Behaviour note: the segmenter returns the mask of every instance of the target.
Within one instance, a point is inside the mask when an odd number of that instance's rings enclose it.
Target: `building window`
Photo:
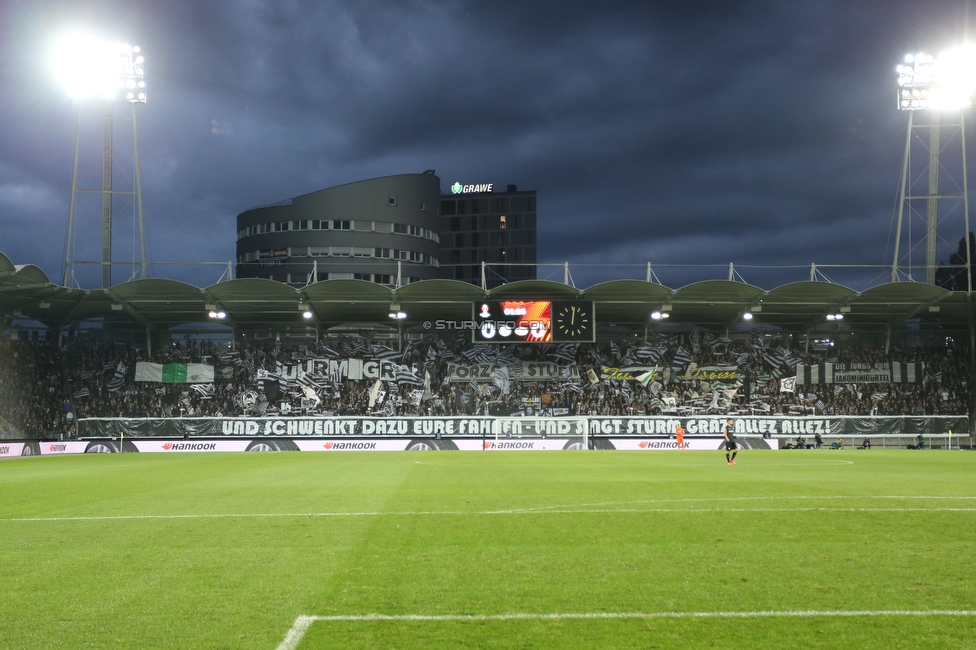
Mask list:
[[[351,230],[351,220],[332,220],[332,229],[339,230]]]
[[[388,197],[388,205],[391,206],[396,206],[397,204],[397,200],[395,196],[392,196]]]
[[[502,214],[499,218],[499,228],[502,229],[506,229],[507,225],[506,224],[506,216]]]
[[[407,224],[403,224],[395,223],[393,226],[393,232],[400,234],[408,234],[410,228]]]
[[[421,202],[420,205],[420,209],[421,211],[425,211],[425,202]]]
[[[285,221],[281,222],[278,222],[277,225],[276,230],[280,232],[289,230],[289,222]]]
[[[471,234],[471,246],[475,248],[479,247],[480,246],[479,237],[479,233],[475,232]]]
[[[444,216],[452,216],[456,214],[456,209],[457,205],[455,201],[451,200],[441,201],[441,214]]]

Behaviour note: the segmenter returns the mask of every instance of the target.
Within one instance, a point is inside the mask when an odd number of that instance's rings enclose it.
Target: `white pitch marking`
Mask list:
[[[237,514],[157,515],[89,516],[67,517],[33,517],[0,519],[9,522],[48,522],[134,520],[249,518],[373,517],[390,516],[481,516],[504,515],[548,515],[581,514],[702,513],[797,512],[976,512],[976,507],[967,508],[955,507],[902,507],[824,507],[808,506],[791,508],[665,508],[569,509],[546,511],[506,510],[478,511],[423,511],[377,512],[259,513]]]
[[[869,617],[902,616],[928,617],[933,616],[964,617],[976,616],[976,610],[790,610],[784,611],[706,612],[640,612],[624,613],[602,612],[580,613],[516,613],[489,615],[427,615],[415,614],[393,615],[376,614],[320,616],[299,616],[276,650],[295,650],[312,623],[317,621],[328,622],[420,621],[438,622],[451,621],[465,622],[494,621],[545,620],[630,619],[731,618]]]
[[[976,496],[933,496],[911,495],[907,496],[887,495],[821,495],[807,496],[803,495],[783,496],[765,496],[713,497],[695,498],[613,501],[579,504],[571,504],[542,506],[527,508],[506,510],[505,513],[527,513],[540,512],[565,508],[591,508],[614,505],[627,505],[661,503],[682,503],[734,501],[786,500],[788,499],[799,500],[807,499],[814,500],[843,499],[976,499]]]
[[[974,500],[976,496],[935,496],[857,495],[853,496],[837,495],[813,496],[794,495],[790,496],[755,496],[646,500],[543,506],[535,508],[505,509],[474,511],[393,511],[317,512],[295,513],[226,513],[70,516],[58,517],[25,517],[0,519],[0,521],[16,521],[21,522],[180,519],[261,518],[340,517],[417,516],[474,516],[532,514],[602,514],[625,513],[699,513],[724,512],[852,511],[905,512],[972,511],[976,508],[946,507],[879,507],[827,507],[819,506],[771,508],[600,508],[609,505],[633,505],[663,503],[708,503],[720,501],[806,500],[869,499],[902,500]]]

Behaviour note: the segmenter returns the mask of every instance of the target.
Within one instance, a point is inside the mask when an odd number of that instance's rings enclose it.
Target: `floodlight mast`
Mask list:
[[[144,78],[144,60],[139,47],[121,43],[101,42],[90,37],[72,36],[61,42],[55,54],[55,65],[68,94],[81,101],[101,102],[103,127],[102,185],[99,190],[78,189],[78,167],[83,111],[84,105],[80,102],[75,148],[63,281],[64,286],[71,286],[74,262],[72,247],[77,192],[96,192],[102,194],[101,250],[102,288],[110,288],[112,280],[113,197],[117,194],[135,195],[138,212],[142,278],[147,277],[140,159],[135,106],[146,102],[146,86]],[[133,135],[133,149],[135,172],[135,191],[118,191],[113,188],[113,167],[114,105],[130,104]]]
[[[936,280],[939,209],[939,199],[962,199],[965,225],[967,291],[972,293],[971,255],[969,235],[968,180],[966,153],[964,109],[971,107],[973,96],[976,91],[976,48],[966,47],[948,51],[937,57],[924,53],[906,55],[903,64],[897,66],[898,80],[897,108],[910,114],[900,184],[900,194],[891,281],[897,282],[904,208],[910,201],[924,199],[926,203],[926,283],[934,284]],[[939,189],[941,141],[942,126],[959,126],[962,162],[962,195],[941,195]],[[928,155],[928,195],[914,196],[910,193],[908,185],[912,136],[919,129],[929,129]],[[942,114],[959,111],[959,125],[942,123]],[[915,116],[916,111],[926,111],[931,119],[925,124],[916,123]]]

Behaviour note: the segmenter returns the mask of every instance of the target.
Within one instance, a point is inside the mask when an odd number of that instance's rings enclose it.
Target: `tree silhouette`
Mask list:
[[[951,291],[967,291],[969,287],[966,276],[966,268],[949,268],[952,267],[961,266],[965,267],[967,258],[966,253],[966,241],[963,237],[959,242],[957,252],[950,254],[949,265],[940,267],[936,271],[936,285]],[[976,235],[970,230],[969,239],[970,255],[976,255]],[[973,275],[973,268],[969,269],[974,286],[976,284],[976,275]]]

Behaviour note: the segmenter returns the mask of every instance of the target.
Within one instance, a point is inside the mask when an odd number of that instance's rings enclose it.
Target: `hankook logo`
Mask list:
[[[162,445],[162,448],[167,451],[216,451],[216,443],[170,443],[168,442]]]
[[[677,442],[667,441],[642,441],[637,445],[642,449],[663,449],[678,448]],[[684,447],[688,448],[688,443],[684,443]]]
[[[353,450],[376,449],[376,442],[327,442],[322,446],[327,450]]]

